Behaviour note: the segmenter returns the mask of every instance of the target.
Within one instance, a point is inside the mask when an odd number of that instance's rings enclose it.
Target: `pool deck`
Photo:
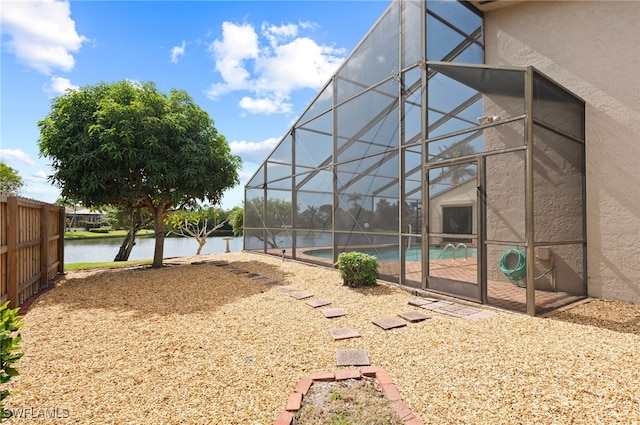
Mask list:
[[[478,278],[476,258],[469,258],[430,260],[430,276],[477,285]],[[513,311],[526,313],[526,289],[511,282],[505,282],[489,280],[487,286],[488,305]],[[585,297],[558,291],[548,291],[536,289],[535,294],[537,314],[543,314]],[[402,286],[412,288],[421,289],[422,275],[422,265],[420,261],[405,261],[405,280]],[[381,261],[379,271],[382,279],[397,282],[400,272],[400,263],[395,261]],[[296,260],[333,267],[333,260],[306,254],[302,249],[298,249]],[[282,249],[270,249],[267,253],[278,256],[282,256]],[[313,251],[330,248],[324,247],[313,247],[304,251]],[[292,259],[290,250],[286,250],[284,259]]]

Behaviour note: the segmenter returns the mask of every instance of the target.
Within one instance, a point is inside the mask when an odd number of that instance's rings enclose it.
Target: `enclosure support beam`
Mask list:
[[[405,125],[404,121],[405,107],[405,75],[400,71],[398,81],[398,126],[399,130],[398,135],[398,200],[398,236],[399,256],[398,260],[399,264],[398,283],[404,286],[406,269],[405,261],[407,248],[402,235],[404,231],[405,219],[405,166],[403,146],[405,137]],[[405,30],[403,24],[403,16],[407,5],[402,1],[399,6],[400,7],[399,20],[399,29],[400,33],[399,40],[399,59],[400,69],[403,68],[404,38]]]
[[[535,297],[535,244],[534,201],[534,159],[533,126],[533,67],[528,67],[525,74],[525,94],[524,92],[526,118],[525,119],[525,142],[526,146],[525,185],[525,206],[526,242],[526,307],[528,315],[535,316],[536,312]]]
[[[429,221],[429,215],[428,190],[429,182],[427,170],[428,148],[426,141],[428,137],[428,125],[429,121],[428,114],[428,86],[429,78],[427,74],[428,70],[427,63],[427,45],[426,41],[427,33],[427,9],[426,2],[420,2],[421,6],[421,11],[420,30],[422,43],[421,80],[421,101],[422,105],[421,112],[421,145],[422,177],[421,193],[422,225],[420,230],[421,236],[421,253],[429,253],[428,223]],[[429,264],[428,255],[424,254],[421,257],[422,275],[421,288],[424,289],[428,288]]]
[[[296,178],[295,176],[296,172],[295,168],[296,164],[296,133],[294,128],[291,132],[291,146],[292,150],[291,171],[291,213],[291,236],[292,250],[291,254],[293,259],[296,259],[297,255],[297,246],[296,242],[297,238],[297,201]]]

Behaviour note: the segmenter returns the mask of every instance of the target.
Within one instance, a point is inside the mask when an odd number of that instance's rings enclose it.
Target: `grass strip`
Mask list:
[[[120,262],[91,262],[77,263],[65,264],[64,267],[65,271],[72,271],[92,269],[99,268],[115,268],[128,267],[140,265],[145,265],[152,264],[152,259],[146,260],[136,260]]]

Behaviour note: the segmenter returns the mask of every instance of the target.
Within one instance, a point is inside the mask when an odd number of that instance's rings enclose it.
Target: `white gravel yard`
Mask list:
[[[196,260],[225,260],[240,268],[269,278],[261,282],[210,264],[186,264],[156,269],[73,272],[58,281],[55,288],[38,297],[25,317],[22,332],[25,355],[16,366],[22,375],[13,379],[8,388],[15,393],[5,400],[5,406],[26,417],[10,419],[7,423],[158,424],[270,424],[285,406],[289,394],[300,378],[315,372],[334,371],[336,349],[355,348],[367,350],[373,366],[383,366],[392,377],[409,408],[426,424],[640,424],[640,306],[617,302],[595,300],[546,319],[502,312],[490,319],[471,321],[409,307],[410,293],[384,285],[362,291],[343,287],[337,271],[261,255],[233,253],[202,256]],[[327,319],[317,310],[264,283],[274,279],[310,292],[348,310],[345,317]],[[386,332],[370,322],[406,311],[428,312],[431,319]],[[362,337],[334,342],[329,328],[354,326]],[[38,415],[58,417],[42,419]]]

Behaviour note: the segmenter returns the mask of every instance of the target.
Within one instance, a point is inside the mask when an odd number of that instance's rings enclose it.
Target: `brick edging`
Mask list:
[[[404,402],[390,376],[383,367],[368,366],[357,369],[343,369],[339,370],[334,373],[328,372],[315,373],[301,379],[290,394],[288,398],[285,410],[281,411],[273,423],[273,425],[291,425],[297,412],[301,407],[302,400],[312,386],[314,382],[325,381],[339,381],[349,379],[360,379],[364,376],[371,377],[375,379],[386,397],[392,401],[392,406],[406,425],[424,425],[422,421],[414,415]]]
[[[37,292],[28,298],[19,308],[18,316],[25,316],[28,312],[35,301],[43,294],[53,289],[56,285],[50,281],[49,286]]]

